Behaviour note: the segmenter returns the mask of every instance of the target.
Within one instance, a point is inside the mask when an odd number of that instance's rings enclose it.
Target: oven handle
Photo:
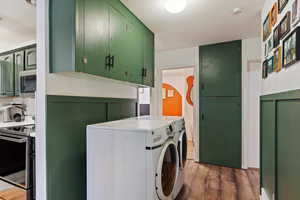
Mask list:
[[[25,138],[17,139],[9,137],[1,136],[0,135],[0,139],[1,139],[13,142],[20,143],[25,143],[26,141],[26,139]]]

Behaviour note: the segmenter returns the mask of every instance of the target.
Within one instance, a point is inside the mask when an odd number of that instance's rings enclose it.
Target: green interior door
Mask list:
[[[218,44],[199,47],[200,59],[200,144],[200,162],[219,165],[237,168],[241,168],[241,66],[241,41],[235,41]]]
[[[131,50],[130,49],[130,46],[126,45],[128,44],[126,40],[126,21],[125,16],[124,16],[114,8],[110,6],[110,53],[112,57],[113,55],[113,65],[110,69],[109,77],[114,79],[121,80],[127,80],[129,66],[128,68],[128,62],[127,51]]]
[[[84,7],[85,11],[83,16],[85,29],[84,36],[84,45],[85,57],[87,58],[87,62],[84,66],[84,71],[87,73],[107,77],[109,72],[108,70],[108,66],[106,66],[106,59],[109,54],[109,8],[107,4],[104,0],[85,0],[85,5]]]

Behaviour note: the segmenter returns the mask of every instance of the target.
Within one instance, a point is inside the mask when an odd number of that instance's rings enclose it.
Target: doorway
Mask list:
[[[161,88],[162,94],[162,116],[175,116],[184,117],[185,121],[188,148],[187,157],[189,159],[194,159],[195,155],[194,154],[195,145],[194,128],[195,123],[194,122],[194,87],[195,81],[194,74],[194,67],[186,67],[182,68],[170,68],[162,70],[162,84]]]

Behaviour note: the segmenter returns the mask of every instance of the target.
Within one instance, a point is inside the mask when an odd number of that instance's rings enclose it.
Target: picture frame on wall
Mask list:
[[[277,72],[281,71],[282,67],[282,48],[281,46],[277,48],[274,52],[274,71]]]
[[[267,70],[268,74],[272,73],[274,68],[273,69],[274,65],[274,56],[270,57],[272,58],[267,59]]]
[[[280,31],[279,29],[280,33],[280,39],[282,39],[290,32],[291,26],[291,13],[292,12],[288,11],[281,21],[279,26],[281,27],[279,27]]]
[[[267,54],[271,53],[274,47],[273,44],[274,46],[273,36],[272,36],[268,39],[267,44]]]
[[[278,0],[278,12],[281,13],[283,11],[287,4],[289,0]]]
[[[267,68],[268,70],[267,65],[267,61],[266,59],[263,63],[262,70],[262,78],[265,79],[268,77],[268,72]]]
[[[277,24],[278,12],[278,4],[277,2],[275,3],[274,4],[270,12],[270,22],[273,28],[274,25],[275,27],[276,22]]]
[[[288,67],[300,60],[300,49],[299,51],[300,45],[300,27],[297,27],[290,35],[286,37],[286,38],[283,42],[283,65],[284,67]]]
[[[263,24],[263,41],[265,42],[270,35],[271,33],[271,27],[270,16],[269,13],[265,20]]]
[[[276,48],[280,43],[280,36],[279,25],[274,29],[273,34],[273,44],[274,42],[273,47]]]

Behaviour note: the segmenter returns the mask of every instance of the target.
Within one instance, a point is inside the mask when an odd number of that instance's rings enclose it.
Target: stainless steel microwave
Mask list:
[[[24,71],[20,72],[20,93],[23,94],[30,94],[35,93],[36,89],[36,70],[27,70],[29,71]]]

